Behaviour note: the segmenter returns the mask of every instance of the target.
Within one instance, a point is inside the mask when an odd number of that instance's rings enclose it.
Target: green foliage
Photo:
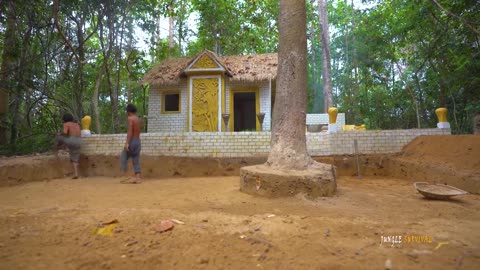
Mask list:
[[[7,131],[9,144],[0,146],[0,154],[22,154],[50,150],[53,135],[61,130],[61,114],[71,112],[79,120],[83,113],[94,114],[95,88],[98,80],[98,106],[100,130],[92,123],[92,131],[106,133],[125,132],[125,107],[128,101],[136,104],[142,117],[148,113],[148,87],[140,84],[143,75],[156,63],[166,58],[192,56],[205,48],[223,55],[248,54],[276,52],[278,44],[278,0],[160,0],[58,1],[58,28],[54,23],[55,14],[51,1],[17,1],[7,0],[0,3],[0,84],[9,91],[10,99],[10,111],[0,121],[0,133]],[[371,8],[361,8],[356,1],[334,0],[327,1],[331,37],[330,44],[334,102],[346,116],[349,124],[366,124],[369,129],[426,128],[436,126],[435,108],[446,106],[449,111],[449,120],[454,133],[471,133],[473,115],[480,110],[480,42],[478,18],[480,6],[475,0],[431,1],[361,1]],[[308,0],[307,5],[308,70],[308,112],[323,112],[321,46],[317,0]],[[174,17],[173,33],[174,45],[171,49],[169,40],[160,37],[159,18]],[[146,51],[139,47],[140,38],[147,43]],[[190,23],[193,17],[197,18],[194,24]]]
[[[271,0],[258,1],[256,0],[245,0],[241,1],[233,0],[221,0],[217,1],[201,0],[192,0],[193,8],[199,13],[197,41],[189,46],[188,50],[190,55],[196,53],[202,49],[206,48],[216,52],[220,55],[231,55],[275,52],[278,44],[278,27],[276,23],[278,15],[278,2]]]
[[[347,121],[358,124],[368,119],[368,128],[381,128],[386,129],[399,128],[434,127],[436,123],[434,109],[445,105],[449,110],[449,119],[454,133],[471,133],[474,110],[470,104],[480,104],[479,57],[478,49],[475,45],[480,36],[467,25],[480,15],[480,6],[474,1],[439,1],[445,11],[430,1],[396,1],[386,0],[378,2],[374,8],[361,10],[342,1],[336,1],[329,13],[331,27],[337,30],[332,36],[332,62],[338,61],[337,65],[333,65],[334,87],[341,90],[336,99],[342,111],[347,112]]]

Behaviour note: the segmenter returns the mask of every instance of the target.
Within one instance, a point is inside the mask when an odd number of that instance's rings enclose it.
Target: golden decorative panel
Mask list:
[[[204,78],[202,79],[193,79],[192,86],[193,84],[192,95],[192,127],[193,131],[205,132],[218,131],[218,83],[218,78]]]
[[[219,68],[219,67],[211,58],[204,54],[204,55],[201,56],[197,61],[191,68],[194,69],[200,69],[215,68]]]

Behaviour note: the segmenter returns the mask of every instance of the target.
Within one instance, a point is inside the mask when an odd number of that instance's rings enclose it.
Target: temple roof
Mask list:
[[[215,63],[219,65],[215,70],[220,70],[230,77],[230,81],[241,82],[257,82],[267,80],[276,80],[278,61],[277,53],[248,55],[243,55],[220,57],[212,51],[204,50],[192,58],[172,58],[166,59],[154,67],[144,75],[143,82],[151,85],[168,86],[177,85],[182,77],[186,77],[186,70],[194,65],[202,56],[207,56]]]

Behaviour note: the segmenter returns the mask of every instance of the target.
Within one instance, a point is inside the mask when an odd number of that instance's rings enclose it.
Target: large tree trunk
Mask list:
[[[307,83],[307,54],[306,21],[306,10],[305,1],[280,0],[279,33],[279,52],[278,56],[279,64],[278,66],[275,103],[273,115],[273,125],[271,141],[271,150],[268,159],[267,164],[276,169],[288,169],[303,170],[308,168],[312,161],[307,152],[305,131],[306,125]]]
[[[332,82],[331,65],[329,33],[329,29],[327,7],[326,0],[318,0],[318,4],[320,23],[321,36],[322,48],[322,76],[323,84],[324,106],[324,112],[328,112],[328,108],[333,106]]]
[[[309,198],[315,198],[321,196],[332,196],[336,191],[335,168],[331,165],[317,163],[308,155],[306,143],[306,129],[307,85],[307,48],[306,25],[306,6],[305,0],[280,0],[278,72],[277,80],[270,153],[266,164],[240,168],[240,190],[249,194],[272,197],[294,196],[300,193],[305,194]]]

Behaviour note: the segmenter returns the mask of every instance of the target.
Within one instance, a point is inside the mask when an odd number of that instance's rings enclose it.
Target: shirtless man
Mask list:
[[[141,125],[141,121],[136,114],[137,108],[132,104],[128,104],[126,109],[128,116],[128,124],[127,139],[120,157],[121,167],[125,174],[127,173],[128,169],[128,159],[132,158],[135,176],[135,179],[128,178],[120,182],[122,183],[135,184],[141,183],[141,173],[139,160],[140,158],[141,144],[140,137]]]
[[[78,172],[79,159],[80,155],[81,143],[81,133],[79,124],[74,122],[73,115],[66,113],[68,114],[63,115],[63,133],[57,137],[57,147],[63,144],[67,146],[69,150],[70,159],[73,165],[74,170],[74,174],[73,179],[77,179],[79,177]]]

